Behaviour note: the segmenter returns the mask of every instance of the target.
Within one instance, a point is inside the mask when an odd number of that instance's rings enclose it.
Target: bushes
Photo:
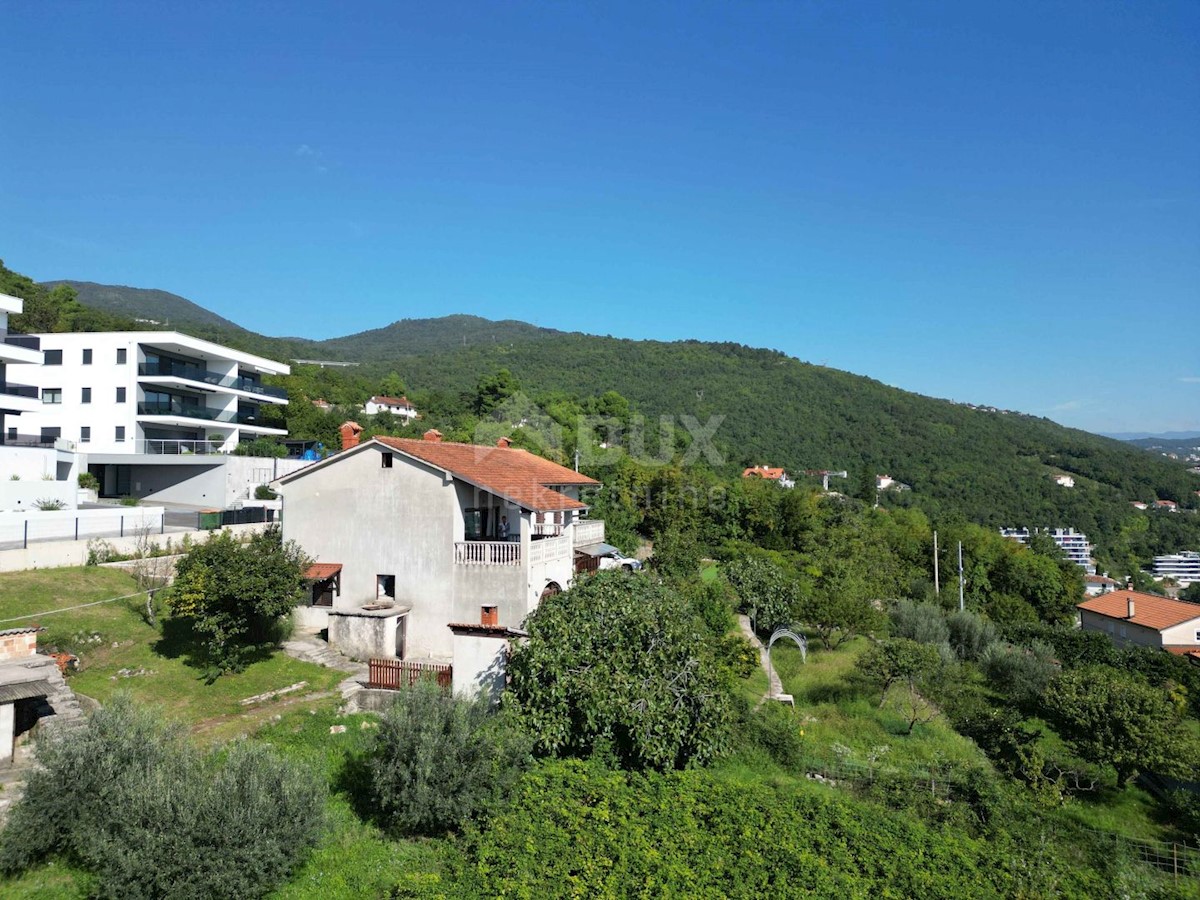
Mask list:
[[[953,612],[946,620],[949,631],[949,643],[960,660],[977,661],[983,653],[996,639],[996,630],[990,622],[967,610]]]
[[[980,667],[993,686],[1019,706],[1029,707],[1037,702],[1058,670],[1054,657],[1054,650],[1048,644],[1035,640],[1028,648],[1001,643],[992,644],[984,651],[979,660]]]
[[[15,806],[0,842],[0,868],[10,872],[26,869],[54,855],[97,875],[97,894],[108,897],[169,898],[260,897],[282,882],[317,838],[322,824],[321,799],[310,777],[256,744],[236,744],[224,755],[201,755],[178,729],[165,726],[151,714],[133,706],[127,697],[119,696],[78,731],[43,741],[39,746],[40,768],[29,777],[24,798]]]
[[[85,471],[78,474],[78,485],[80,489],[98,491],[100,487],[99,479],[90,472]]]
[[[452,697],[430,681],[421,681],[410,690],[400,691],[393,706],[385,712],[366,759],[375,802],[387,826],[399,832],[434,835],[460,829],[468,820],[490,809],[518,777],[530,753],[530,741],[501,717],[492,715],[485,700],[468,701]]]
[[[906,600],[900,600],[892,606],[888,613],[891,623],[891,632],[895,637],[904,638],[921,643],[939,645],[949,643],[950,632],[940,607],[930,604],[916,603]]]

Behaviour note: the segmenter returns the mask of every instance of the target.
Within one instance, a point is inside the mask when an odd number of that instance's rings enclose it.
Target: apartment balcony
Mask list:
[[[19,364],[23,363],[34,364],[40,364],[44,361],[40,346],[40,338],[15,332],[0,329],[0,362]]]
[[[195,406],[178,403],[149,403],[143,402],[138,404],[137,409],[138,416],[150,416],[167,419],[182,420],[184,424],[193,424],[198,421],[207,422],[217,422],[227,424],[235,424],[238,417],[236,413],[199,406]]]
[[[141,363],[138,367],[138,377],[147,382],[187,385],[200,385],[208,388],[246,395],[266,402],[287,403],[287,395],[284,389],[263,385],[251,379],[212,372],[201,366],[178,363]]]
[[[573,550],[569,536],[555,537],[529,541],[527,554],[523,549],[523,543],[519,541],[461,541],[454,544],[456,565],[520,567],[527,563],[533,565],[571,559]]]
[[[42,411],[43,406],[39,394],[39,387],[10,383],[0,384],[0,409],[6,412],[18,413]]]

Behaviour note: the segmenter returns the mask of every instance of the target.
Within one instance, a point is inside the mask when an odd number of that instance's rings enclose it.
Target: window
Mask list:
[[[62,350],[46,350],[44,353],[44,365],[49,366],[62,364]]]
[[[1119,631],[1121,637],[1127,637],[1127,629],[1125,625],[1121,625]]]
[[[377,576],[377,599],[384,599],[395,600],[395,575],[381,574]]]
[[[115,440],[118,442],[125,442],[125,432],[126,430],[124,426],[116,426],[115,431]]]
[[[1196,630],[1195,637],[1198,642],[1200,642],[1200,630]]]
[[[62,404],[62,388],[43,388],[42,393],[42,402],[45,404]]]
[[[82,365],[91,365],[93,360],[93,350],[89,348],[82,349]]]
[[[486,605],[481,607],[481,624],[485,626],[498,626],[498,607],[494,605]]]
[[[386,452],[381,454],[381,467],[387,469],[393,468],[393,454]]]
[[[83,443],[90,442],[91,436],[91,428],[88,426],[81,426],[80,442]]]
[[[81,401],[83,404],[87,404],[91,403],[92,397],[92,389],[89,387],[83,387],[81,394]]]
[[[126,387],[116,387],[116,403],[122,403],[126,402]]]
[[[7,428],[7,440],[12,441],[17,440],[18,436],[17,428],[11,426]]]
[[[127,363],[127,348],[118,348],[116,352],[116,361],[119,366]]]
[[[57,427],[41,427],[41,442],[50,442],[56,440],[61,437],[61,428]]]

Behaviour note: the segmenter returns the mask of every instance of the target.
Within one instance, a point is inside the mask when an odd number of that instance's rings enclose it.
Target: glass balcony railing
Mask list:
[[[216,387],[238,390],[279,399],[286,399],[287,395],[285,389],[266,386],[256,381],[242,377],[222,375],[198,366],[174,362],[168,363],[141,363],[138,368],[139,375],[157,377],[174,377],[203,383]]]
[[[13,346],[34,350],[40,350],[40,338],[13,331],[6,331],[0,330],[0,342]]]
[[[39,387],[33,386],[10,383],[0,383],[0,394],[24,397],[36,399],[39,397]]]
[[[227,423],[234,423],[238,417],[233,413],[180,403],[143,403],[138,403],[138,415],[172,416]]]

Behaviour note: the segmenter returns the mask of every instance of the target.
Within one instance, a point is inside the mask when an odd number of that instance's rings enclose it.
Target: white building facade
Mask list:
[[[1182,587],[1187,587],[1196,582],[1200,582],[1200,552],[1192,551],[1185,551],[1180,553],[1155,557],[1153,565],[1153,574],[1156,579],[1172,578]]]
[[[1071,528],[1057,528],[1053,529],[1034,529],[1033,533],[1043,533],[1049,535],[1062,550],[1067,558],[1084,569],[1087,574],[1095,574],[1095,564],[1092,558],[1093,546],[1088,541],[1086,535]],[[1030,528],[1001,528],[1000,533],[1004,536],[1024,544],[1029,542],[1031,535]]]
[[[336,591],[313,587],[313,605],[296,610],[297,624],[312,629],[329,628],[330,643],[352,655],[453,664],[455,690],[473,694],[497,684],[495,653],[473,647],[479,639],[493,647],[489,635],[514,635],[545,593],[568,589],[576,573],[576,549],[603,542],[603,522],[583,519],[588,506],[578,498],[581,490],[598,482],[520,449],[377,437],[282,479],[284,538],[296,541],[327,573],[337,572]],[[488,671],[476,671],[485,658]]]

